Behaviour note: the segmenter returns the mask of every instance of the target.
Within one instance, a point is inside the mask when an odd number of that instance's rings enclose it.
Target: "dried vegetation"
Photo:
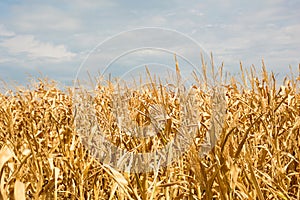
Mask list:
[[[268,74],[263,65],[262,72],[258,76],[253,67],[248,74],[242,68],[240,81],[233,79],[224,85],[226,92],[226,114],[220,138],[216,146],[205,157],[199,157],[200,148],[198,144],[209,127],[210,115],[207,90],[203,89],[201,85],[193,87],[202,103],[198,108],[202,114],[199,118],[201,124],[193,146],[183,157],[170,165],[155,172],[132,174],[117,171],[108,165],[101,164],[91,157],[80,141],[74,127],[74,114],[72,108],[72,89],[61,90],[53,83],[42,79],[30,89],[19,89],[15,92],[9,91],[0,95],[0,199],[215,199],[300,199],[300,97],[299,90],[300,74],[287,78],[279,87],[273,74]],[[106,136],[114,143],[129,150],[135,149],[139,153],[163,146],[175,135],[174,131],[178,125],[176,120],[180,121],[178,111],[178,102],[168,93],[164,90],[157,96],[158,91],[153,90],[147,91],[131,91],[128,108],[131,116],[130,122],[134,121],[141,127],[146,126],[152,120],[142,113],[151,113],[151,105],[164,105],[170,120],[166,121],[165,128],[151,140],[146,139],[140,141],[136,138],[131,138],[129,133],[124,132],[122,137],[111,115],[111,107],[110,96],[112,92],[109,86],[99,86],[95,96],[95,103],[102,128],[107,129]]]

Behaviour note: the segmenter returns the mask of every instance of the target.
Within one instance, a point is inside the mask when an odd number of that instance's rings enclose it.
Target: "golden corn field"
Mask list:
[[[248,71],[241,68],[240,77],[236,79],[232,78],[223,85],[225,91],[226,113],[220,136],[216,146],[207,154],[200,158],[201,142],[210,125],[211,111],[209,98],[210,94],[205,85],[194,83],[193,92],[199,103],[199,119],[200,124],[192,146],[182,157],[166,167],[161,167],[158,171],[141,173],[128,173],[120,171],[93,158],[83,145],[74,125],[75,114],[73,110],[73,88],[59,88],[54,82],[41,79],[28,88],[18,88],[14,91],[8,90],[0,95],[0,199],[144,199],[287,199],[300,199],[300,95],[299,91],[300,75],[300,65],[298,74],[284,79],[283,83],[277,82],[274,74],[267,72],[264,66],[259,72],[252,68]],[[176,135],[176,129],[180,120],[180,103],[162,87],[159,91],[150,87],[140,91],[128,90],[128,110],[130,117],[128,123],[133,121],[140,127],[147,126],[152,120],[144,113],[152,113],[151,105],[163,104],[169,118],[165,122],[165,128],[152,138],[137,139],[119,130],[111,113],[111,97],[114,90],[110,85],[99,85],[95,90],[94,102],[100,127],[105,130],[104,134],[106,138],[119,147],[136,152],[146,152],[164,146]]]

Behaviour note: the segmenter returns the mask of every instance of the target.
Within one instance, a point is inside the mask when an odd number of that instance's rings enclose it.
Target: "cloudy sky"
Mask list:
[[[224,61],[226,69],[234,74],[239,67],[239,62],[243,61],[245,69],[253,64],[259,68],[262,57],[269,69],[281,76],[289,72],[289,65],[296,69],[300,60],[300,4],[298,0],[255,0],[249,1],[231,0],[191,1],[170,0],[166,1],[156,0],[149,1],[131,0],[127,1],[115,0],[89,0],[85,1],[77,0],[70,1],[64,0],[47,0],[43,1],[33,0],[1,0],[0,5],[0,78],[6,82],[14,80],[23,83],[31,77],[45,76],[68,84],[74,79],[80,65],[95,46],[108,38],[121,32],[144,27],[157,27],[177,31],[198,42],[206,52],[212,52],[217,63]],[[134,43],[135,37],[130,38],[124,37],[121,43],[112,42],[115,49]],[[103,57],[112,59],[119,53],[108,56],[109,52],[102,52],[102,58],[96,62],[102,61]],[[151,33],[146,33],[147,38],[152,37]],[[134,60],[136,57],[132,56],[126,60]],[[178,40],[172,37],[174,42]],[[193,54],[198,55],[198,51]],[[158,31],[157,36],[161,35]]]

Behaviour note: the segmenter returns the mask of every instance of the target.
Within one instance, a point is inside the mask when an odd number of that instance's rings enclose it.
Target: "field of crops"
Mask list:
[[[144,173],[128,173],[117,170],[110,166],[97,161],[83,145],[74,125],[75,115],[73,108],[73,88],[59,88],[54,82],[42,79],[37,81],[28,88],[19,88],[14,91],[8,90],[0,95],[0,199],[193,199],[300,199],[300,95],[299,91],[300,71],[288,77],[281,83],[277,82],[274,74],[268,73],[264,66],[259,70],[241,70],[239,79],[230,79],[222,86],[225,90],[226,112],[219,139],[215,147],[205,156],[200,157],[201,143],[210,126],[211,115],[210,94],[205,84],[199,84],[195,81],[193,92],[199,103],[199,126],[192,146],[182,157],[171,164],[156,171]],[[139,91],[128,88],[128,111],[130,116],[125,123],[134,121],[139,127],[147,126],[151,121],[145,113],[151,113],[151,105],[162,105],[169,117],[165,122],[165,126],[155,137],[140,139],[131,137],[127,132],[119,130],[112,115],[112,95],[115,91],[110,84],[97,86],[93,99],[100,125],[106,138],[116,145],[129,151],[147,152],[165,145],[176,136],[176,131],[180,123],[180,103],[162,87],[158,90],[153,87]]]

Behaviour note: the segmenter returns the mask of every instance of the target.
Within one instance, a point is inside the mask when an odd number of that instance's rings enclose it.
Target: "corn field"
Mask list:
[[[82,143],[74,124],[76,115],[73,108],[73,99],[74,91],[70,88],[59,88],[55,82],[44,79],[38,80],[28,88],[21,87],[3,92],[0,97],[0,199],[144,199],[260,199],[300,199],[300,95],[299,91],[300,71],[284,79],[282,83],[277,82],[274,74],[267,71],[264,65],[259,72],[253,68],[246,70],[241,67],[240,78],[231,78],[222,85],[225,92],[226,112],[220,135],[213,149],[203,156],[199,156],[204,137],[210,127],[211,116],[210,95],[205,84],[196,83],[193,87],[193,94],[198,101],[197,109],[200,114],[198,118],[200,124],[193,140],[193,145],[178,159],[169,165],[152,172],[138,173],[128,173],[116,170],[112,166],[104,164],[92,156]],[[163,86],[159,91],[153,87],[148,87],[141,90],[127,89],[129,119],[123,123],[133,123],[142,128],[148,125],[152,120],[145,113],[155,113],[151,105],[163,105],[169,118],[165,121],[164,128],[153,137],[140,139],[132,137],[128,132],[119,130],[112,113],[112,96],[115,91],[111,84],[96,86],[92,101],[97,111],[97,118],[106,138],[114,144],[129,151],[146,152],[161,148],[174,138],[180,121],[180,103]]]

